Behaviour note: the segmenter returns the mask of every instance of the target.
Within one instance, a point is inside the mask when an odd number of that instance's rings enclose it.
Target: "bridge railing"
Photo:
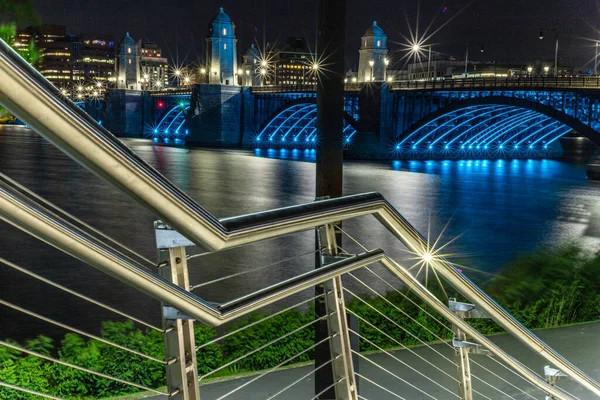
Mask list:
[[[491,78],[472,78],[444,79],[425,81],[400,81],[391,83],[391,90],[456,90],[493,88],[498,90],[507,89],[598,89],[600,88],[600,77],[541,77]]]
[[[294,93],[299,93],[308,92],[312,93],[317,91],[317,84],[312,84],[300,85],[275,85],[255,86],[251,87],[252,93],[283,93],[287,92]],[[360,83],[345,83],[344,86],[346,92],[356,92],[360,91],[361,85]]]
[[[404,90],[460,90],[483,89],[509,90],[528,89],[541,90],[545,89],[552,90],[585,89],[600,89],[600,77],[539,77],[520,77],[498,78],[494,77],[472,78],[460,78],[428,80],[414,80],[398,81],[383,83],[389,86],[391,90],[399,91]],[[279,85],[257,86],[251,88],[253,93],[291,93],[316,92],[316,85]],[[345,83],[346,92],[359,92],[362,86],[367,86],[371,83]]]
[[[162,302],[163,327],[154,327],[115,309],[110,310],[164,334],[165,355],[148,359],[166,368],[167,390],[148,387],[113,374],[101,372],[5,341],[0,345],[22,354],[175,399],[199,399],[198,380],[218,373],[203,368],[199,377],[198,355],[207,344],[195,345],[194,320],[212,326],[222,325],[317,286],[320,292],[302,300],[320,305],[316,319],[301,324],[253,348],[240,350],[240,354],[218,368],[234,368],[263,350],[321,323],[326,334],[312,345],[299,349],[250,380],[253,384],[270,374],[269,384],[280,381],[279,369],[328,342],[331,357],[314,368],[331,370],[332,383],[311,399],[330,391],[339,399],[364,399],[361,387],[370,385],[380,393],[395,394],[399,383],[427,397],[436,398],[427,390],[439,380],[428,375],[433,372],[447,376],[456,367],[459,372],[454,387],[443,385],[448,393],[456,390],[460,399],[485,390],[472,385],[478,375],[472,372],[470,356],[487,349],[499,364],[543,393],[562,399],[576,398],[554,384],[557,374],[565,374],[583,389],[600,396],[600,384],[565,359],[517,321],[446,259],[432,250],[429,242],[380,195],[375,193],[350,196],[218,220],[130,150],[76,106],[57,95],[57,90],[4,43],[0,41],[0,103],[67,154],[155,213],[169,225],[159,222],[155,225],[159,260],[155,263],[126,248],[7,177],[0,180],[0,219]],[[316,230],[319,239],[316,251],[320,267],[219,304],[211,303],[195,294],[207,283],[195,284],[189,281],[187,247],[197,246],[202,253],[242,246],[307,230]],[[372,216],[397,239],[398,246],[403,246],[440,279],[463,296],[465,301],[455,301],[433,293],[405,267],[381,249],[367,247],[340,227],[340,221]],[[553,367],[547,381],[463,320],[474,316],[474,309],[483,312]],[[402,360],[403,354],[389,352],[390,343],[409,348],[405,335],[440,353],[429,341],[437,339],[455,355],[448,371],[419,351],[423,365]],[[392,301],[370,304],[381,318],[371,319],[372,314],[357,306],[368,292],[380,295],[382,290],[360,275],[372,275],[393,290],[406,290],[412,300],[405,304]],[[436,320],[443,332],[428,338],[419,336],[426,327],[418,325],[413,333],[397,334],[404,327],[395,322],[398,312],[410,315],[412,307]],[[364,345],[389,357],[425,380],[413,380],[375,356],[369,356],[351,343],[357,336]],[[11,303],[2,302],[6,306],[98,341],[105,340]],[[487,382],[488,389],[502,394],[509,390],[498,386],[509,380],[488,366],[483,366],[496,380]],[[7,382],[0,382],[5,388],[49,398],[58,396]],[[271,398],[281,395],[315,371],[297,370],[298,376],[290,383],[282,385]],[[6,260],[0,260],[5,265],[53,287],[59,285]],[[231,389],[217,396],[222,399],[241,392],[249,383],[235,380]],[[84,294],[62,287],[70,295],[104,306]],[[341,233],[357,247],[355,251],[337,241]],[[134,351],[133,355],[147,359],[148,355],[121,345],[118,350]],[[359,321],[359,328],[348,323],[347,313]],[[517,392],[526,392],[518,384],[510,383]],[[393,325],[387,329],[381,327],[383,319]],[[346,302],[346,296],[354,298],[354,305]],[[252,272],[270,267],[258,265]],[[364,288],[359,291],[348,280]],[[108,346],[120,345],[106,340]],[[365,368],[357,370],[358,362]]]

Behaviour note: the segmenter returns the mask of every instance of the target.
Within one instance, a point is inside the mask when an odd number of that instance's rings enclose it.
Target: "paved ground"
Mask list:
[[[457,384],[453,379],[456,369],[443,355],[453,360],[454,352],[445,344],[437,344],[431,349],[424,347],[414,349],[414,353],[407,351],[395,351],[392,357],[385,354],[374,354],[366,357],[394,374],[395,376],[362,359],[359,365],[360,374],[407,400],[420,399],[456,399]],[[283,400],[312,399],[314,395],[313,388],[312,366],[285,370],[273,373],[250,384],[252,377],[210,384],[201,386],[201,400],[217,399],[242,385],[249,384],[226,398],[230,399],[256,400],[269,398],[305,375],[309,376],[276,397]],[[537,335],[564,356],[596,380],[600,380],[600,322],[568,327],[538,331]],[[472,372],[480,379],[474,378],[473,388],[480,394],[474,393],[475,399],[544,399],[544,394],[512,373],[503,368],[487,356],[473,354],[472,359],[482,366],[472,364]],[[507,335],[493,336],[493,341],[535,371],[543,374],[545,361],[540,357]],[[359,378],[359,394],[368,400],[385,400],[398,398],[367,381]],[[563,378],[558,385],[582,400],[598,399],[592,393],[580,387],[568,378]],[[428,379],[405,366],[398,359],[432,379]],[[485,367],[510,383],[504,382],[499,378],[484,370]],[[418,357],[422,356],[435,365],[429,365]],[[163,400],[159,396],[150,398],[156,400]],[[414,387],[420,388],[423,392],[418,391]],[[499,391],[488,385],[496,387]]]

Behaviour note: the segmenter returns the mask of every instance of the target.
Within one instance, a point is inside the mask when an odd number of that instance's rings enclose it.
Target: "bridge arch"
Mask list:
[[[186,126],[186,115],[190,107],[189,103],[181,103],[171,108],[170,108],[155,126],[150,127],[149,131],[151,137],[155,140],[183,139],[189,132]]]
[[[472,156],[479,152],[513,153],[506,156],[531,155],[544,155],[553,150],[557,149],[556,142],[559,138],[574,130],[591,140],[595,145],[600,145],[600,132],[575,117],[548,105],[522,98],[503,96],[487,96],[455,101],[431,113],[419,121],[397,138],[394,145],[397,152],[412,152],[439,153],[448,155],[452,152],[458,152],[462,156]]]
[[[271,147],[274,146],[285,146],[303,148],[310,147],[314,147],[318,141],[316,125],[317,111],[316,98],[312,97],[304,97],[295,99],[281,107],[274,113],[266,121],[260,128],[254,139],[255,145]],[[351,106],[345,105],[344,118],[343,141],[344,145],[349,145],[352,141],[357,132],[358,124],[355,118],[357,114],[352,112]]]

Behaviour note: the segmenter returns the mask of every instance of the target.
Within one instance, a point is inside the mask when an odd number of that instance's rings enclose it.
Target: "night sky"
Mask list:
[[[136,40],[143,36],[162,45],[164,54],[175,62],[196,62],[204,59],[204,39],[208,32],[209,22],[220,6],[234,19],[238,40],[238,53],[243,52],[256,37],[262,45],[263,1],[266,1],[267,17],[266,34],[268,42],[284,43],[288,36],[303,36],[314,46],[316,18],[316,0],[84,0],[32,0],[44,23],[65,24],[69,33],[93,32],[113,34],[118,42],[127,31]],[[596,27],[600,20],[600,0],[475,0],[469,4],[469,0],[422,0],[420,7],[420,33],[435,19],[432,31],[453,19],[429,40],[435,51],[464,59],[465,46],[468,41],[485,43],[486,52],[480,55],[477,45],[472,46],[470,52],[475,60],[488,61],[527,63],[541,59],[554,60],[554,34],[548,31],[543,42],[538,37],[540,28],[558,26],[561,33],[559,58],[569,60],[577,67],[591,69],[594,55],[594,42],[583,38],[596,38]],[[408,18],[414,32],[417,15],[417,1],[379,0],[347,0],[347,43],[346,47],[347,67],[356,67],[361,36],[374,20],[387,32],[392,59],[396,62],[405,54],[398,43],[406,43],[403,35],[409,37]]]

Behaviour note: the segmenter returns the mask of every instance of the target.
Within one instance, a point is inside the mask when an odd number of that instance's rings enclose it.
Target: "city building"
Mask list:
[[[242,63],[240,75],[240,80],[239,84],[243,86],[260,86],[262,79],[263,75],[261,75],[261,65],[260,67],[261,60],[260,53],[253,43],[251,46],[242,57]]]
[[[209,77],[208,81],[212,84],[238,85],[237,57],[235,31],[235,26],[230,17],[224,11],[221,7],[210,23],[209,35],[206,39],[207,47],[207,61]]]
[[[240,80],[243,85],[294,85],[292,86],[316,84],[316,73],[319,67],[315,60],[315,55],[309,50],[305,40],[297,37],[290,37],[285,45],[279,49],[267,47],[266,56],[262,56],[256,47],[253,44],[243,57],[243,62],[241,67],[242,75]]]
[[[119,51],[117,56],[116,71],[117,78],[116,87],[119,89],[141,90],[140,69],[140,59],[137,55],[137,47],[135,42],[127,32],[119,46]]]
[[[315,60],[315,56],[308,48],[306,42],[303,38],[293,37],[289,37],[286,45],[277,52],[274,62],[274,83],[280,85],[307,85],[316,84],[317,80],[317,76],[318,64]]]
[[[72,80],[72,38],[66,37],[66,27],[62,25],[48,25],[31,26],[17,31],[15,42],[15,47],[22,51],[26,51],[32,41],[40,53],[40,58],[36,66],[41,73],[56,86],[62,86]]]
[[[16,31],[15,47],[26,52],[30,43],[33,42],[40,52],[40,58],[36,66],[41,73],[56,86],[65,86],[73,82],[100,81],[108,83],[114,82],[114,65],[115,61],[114,48],[114,42],[111,35],[91,34],[67,35],[66,27],[62,25],[42,25],[38,26],[32,26]]]
[[[78,34],[72,42],[72,80],[76,82],[87,82],[91,81],[98,82],[102,82],[104,86],[109,86],[113,85],[116,79],[115,74],[115,44],[112,35],[96,34]]]
[[[140,59],[139,62],[140,74],[142,85],[142,89],[147,90],[158,87],[163,87],[168,86],[169,80],[169,71],[168,60],[162,56],[162,50],[156,43],[146,40],[140,40],[136,43],[136,50]]]
[[[388,58],[387,37],[382,28],[378,26],[375,20],[372,25],[361,38],[361,46],[359,52],[358,82],[381,81],[387,80],[387,70],[389,62]]]

